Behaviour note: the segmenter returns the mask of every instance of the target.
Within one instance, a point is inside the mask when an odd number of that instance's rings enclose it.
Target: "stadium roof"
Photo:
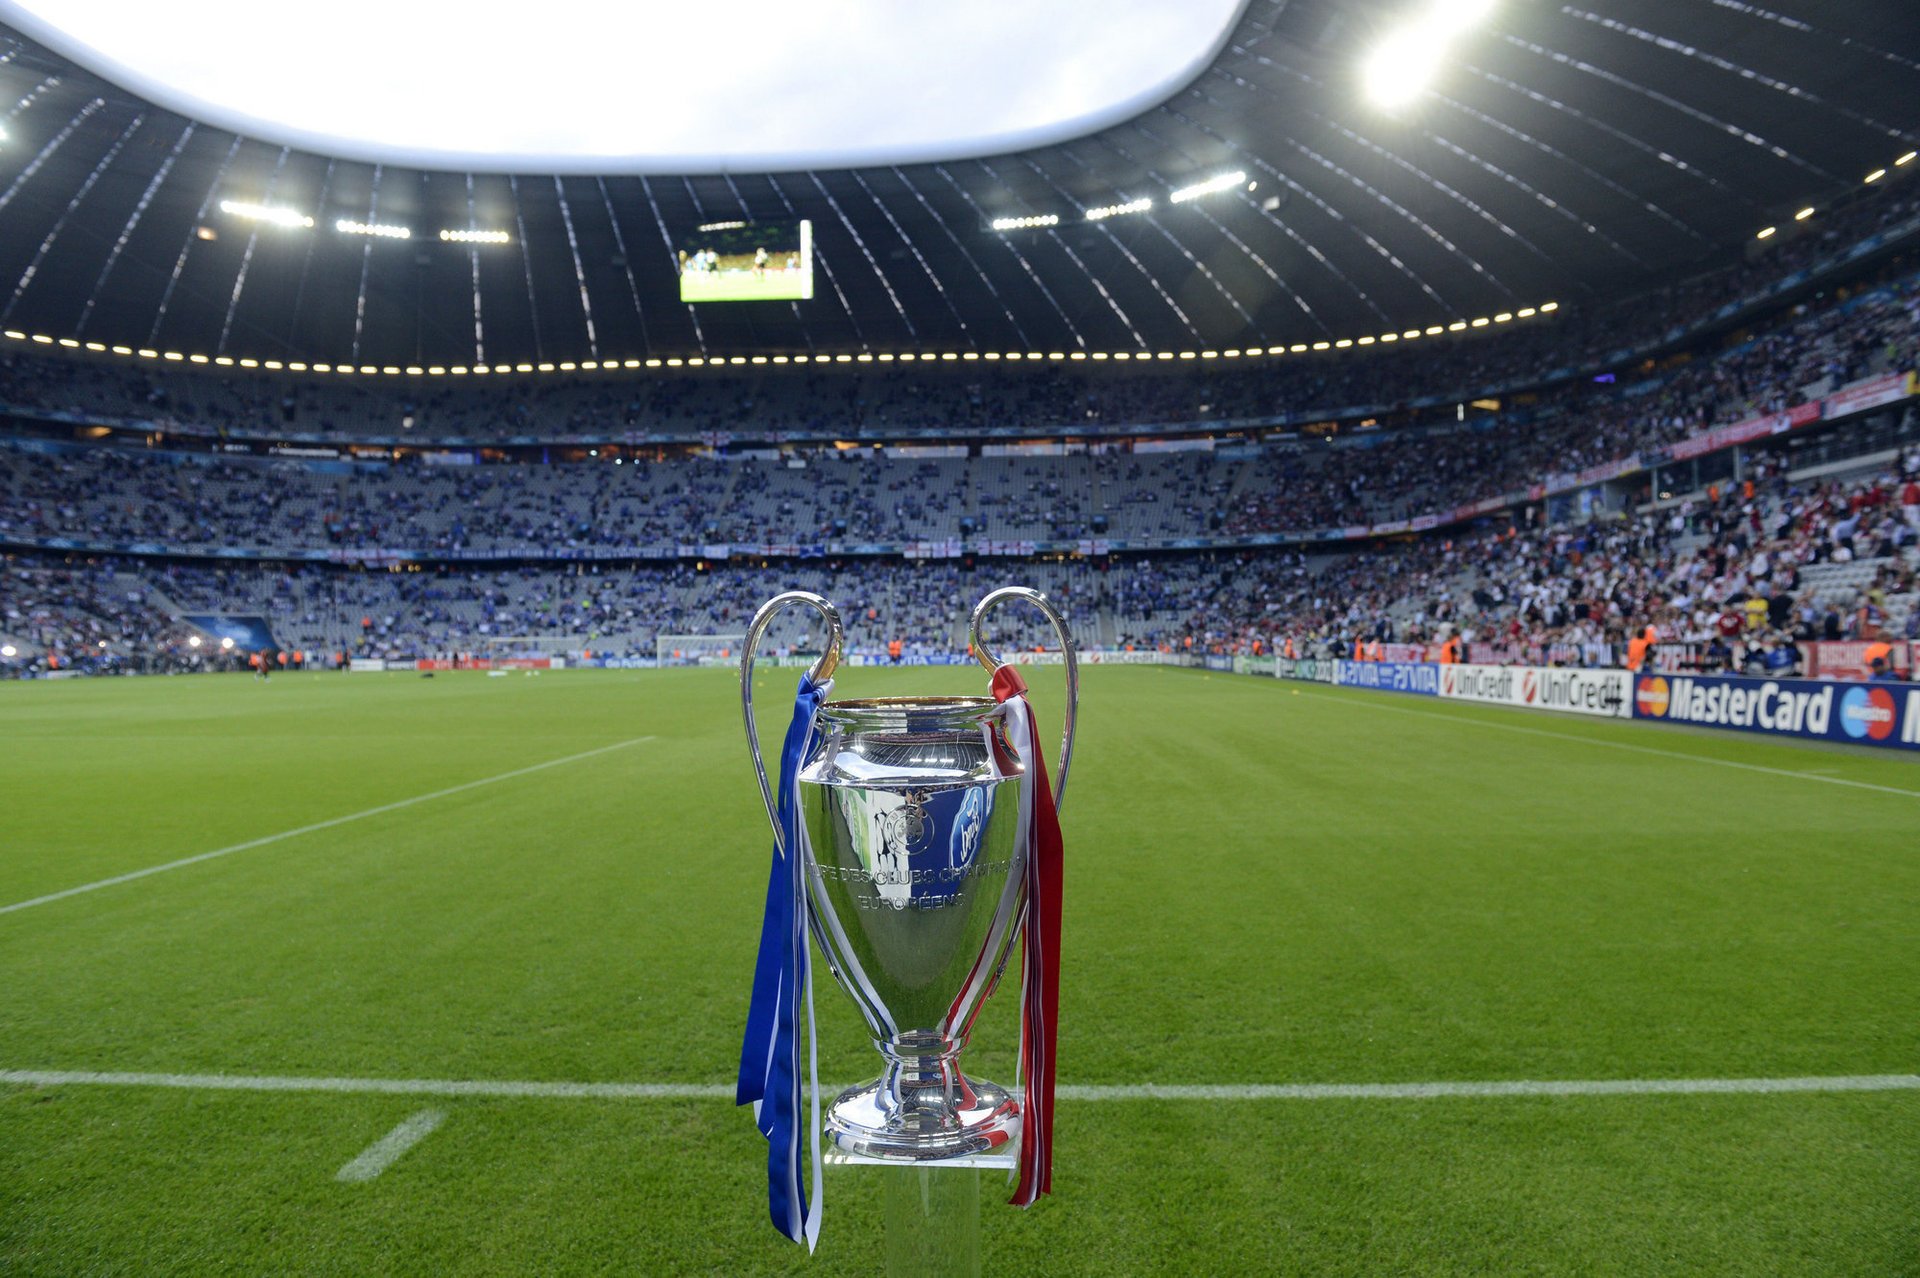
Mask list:
[[[760,351],[1170,350],[1337,340],[1509,312],[1551,300],[1577,304],[1671,279],[1813,209],[1918,169],[1898,163],[1920,143],[1920,11],[1909,1],[1628,0],[1447,6],[1481,20],[1404,35],[1434,0],[1251,0],[1218,51],[1163,101],[1084,137],[968,159],[871,161],[858,168],[641,175],[629,164],[586,173],[561,160],[512,174],[406,167],[298,149],[166,109],[6,27],[0,34],[0,328],[206,355],[385,364],[587,360]],[[812,222],[817,288],[812,301],[682,304],[674,254],[701,225],[803,218]],[[687,49],[631,57],[634,75]],[[479,229],[504,243],[441,238]],[[870,104],[876,120],[900,110],[884,99]],[[200,38],[225,50],[218,26]]]
[[[937,7],[904,0],[736,0],[712,18],[680,5],[546,0],[538,23],[515,22],[509,39],[493,21],[449,18],[445,4],[392,0],[382,6],[378,40],[359,22],[316,22],[310,9],[244,0],[198,0],[185,22],[179,9],[142,0],[7,0],[0,10],[24,31],[114,82],[187,117],[334,157],[446,170],[677,174],[802,170],[940,160],[1015,150],[1080,137],[1158,104],[1204,69],[1223,45],[1246,0],[973,0]],[[341,92],[341,67],[354,68],[351,92]]]

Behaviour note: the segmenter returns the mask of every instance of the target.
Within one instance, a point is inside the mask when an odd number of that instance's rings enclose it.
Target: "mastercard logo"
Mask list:
[[[1891,695],[1883,688],[1855,688],[1848,691],[1841,701],[1840,712],[1842,729],[1851,738],[1878,741],[1888,738],[1893,732],[1896,721],[1895,704]]]
[[[1641,677],[1637,682],[1635,692],[1636,706],[1642,714],[1653,717],[1663,717],[1668,713],[1670,694],[1668,681],[1662,676]]]

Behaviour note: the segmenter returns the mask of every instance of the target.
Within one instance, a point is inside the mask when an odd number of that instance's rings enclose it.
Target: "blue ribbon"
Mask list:
[[[819,1094],[816,1053],[812,1049],[811,979],[797,778],[815,736],[818,713],[832,682],[815,683],[803,673],[781,755],[776,805],[780,837],[773,849],[758,956],[736,1090],[736,1104],[754,1104],[756,1125],[769,1142],[768,1171],[769,1213],[775,1227],[788,1238],[812,1246],[817,1237],[820,1212]],[[810,1129],[803,1126],[798,1030],[803,995],[807,1002],[810,1068],[814,1114]],[[808,1131],[813,1164],[813,1201],[810,1205],[801,1151],[802,1130]]]

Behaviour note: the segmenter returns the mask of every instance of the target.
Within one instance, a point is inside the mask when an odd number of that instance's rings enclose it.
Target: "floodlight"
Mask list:
[[[1007,217],[994,219],[990,225],[992,230],[997,231],[1050,227],[1058,224],[1061,218],[1056,214],[1044,214],[1021,217]]]
[[[1388,111],[1403,107],[1421,95],[1432,81],[1452,41],[1487,20],[1494,7],[1494,0],[1429,0],[1427,4],[1412,15],[1369,53],[1362,65],[1362,81],[1367,97],[1376,105]]]
[[[411,238],[410,227],[388,224],[366,223],[348,219],[336,219],[335,229],[341,233],[406,240]]]
[[[291,229],[311,228],[314,224],[313,219],[292,209],[239,200],[222,200],[219,207],[225,213],[248,220],[263,221]]]
[[[1088,209],[1085,214],[1086,220],[1093,221],[1102,220],[1111,217],[1147,211],[1152,207],[1153,202],[1150,197],[1143,197],[1127,202]]]
[[[1181,203],[1204,195],[1236,187],[1247,179],[1244,171],[1229,172],[1173,191],[1169,198],[1171,203]]]
[[[1363,81],[1368,98],[1376,105],[1390,110],[1404,106],[1424,92],[1437,70],[1444,46],[1423,29],[1414,26],[1396,33],[1376,47],[1363,66]]]

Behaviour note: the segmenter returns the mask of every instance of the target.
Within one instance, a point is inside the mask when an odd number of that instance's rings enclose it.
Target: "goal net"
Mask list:
[[[656,635],[656,659],[659,666],[731,665],[740,661],[745,637],[743,633],[663,635]]]
[[[560,669],[583,660],[595,648],[593,639],[577,635],[543,635],[539,636],[491,636],[480,641],[475,654],[494,669]]]

